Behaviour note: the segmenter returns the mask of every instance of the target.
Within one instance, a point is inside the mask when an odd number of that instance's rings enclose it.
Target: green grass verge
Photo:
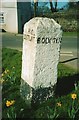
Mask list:
[[[63,32],[63,36],[77,36],[77,32]]]
[[[2,108],[2,114],[3,118],[10,118],[14,120],[14,118],[35,118],[46,118],[50,119],[61,118],[67,119],[65,118],[71,118],[76,117],[74,118],[79,118],[79,110],[77,110],[77,109],[79,105],[79,85],[77,85],[78,80],[77,79],[79,75],[76,71],[70,68],[65,66],[66,65],[60,64],[58,66],[58,80],[55,93],[55,96],[51,98],[44,103],[43,103],[35,108],[34,107],[30,108],[26,105],[24,100],[20,97],[20,87],[21,73],[22,57],[22,53],[16,50],[9,49],[5,48],[3,48],[2,53],[2,78],[0,81],[3,85],[2,86],[2,103],[3,101]],[[10,106],[6,106],[6,101],[9,100],[7,101],[15,100],[15,102],[14,104]],[[71,97],[71,93],[77,95],[74,100]],[[76,85],[74,88],[74,84]]]

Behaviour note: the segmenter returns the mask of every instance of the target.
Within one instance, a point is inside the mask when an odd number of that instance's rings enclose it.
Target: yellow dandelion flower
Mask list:
[[[15,102],[15,100],[11,100],[11,101],[12,106]]]
[[[15,101],[14,100],[8,101],[7,99],[6,104],[7,108],[8,107],[14,104]]]
[[[11,105],[10,101],[7,100],[6,102],[6,106],[9,107]]]
[[[71,93],[71,97],[73,100],[77,98],[77,94],[73,93],[72,95]]]
[[[62,104],[59,102],[58,101],[57,106],[61,107]]]

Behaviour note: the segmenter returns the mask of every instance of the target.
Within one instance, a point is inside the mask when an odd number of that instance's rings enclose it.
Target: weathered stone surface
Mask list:
[[[22,74],[21,76],[24,81],[32,88],[37,91],[38,90],[41,88],[41,89],[46,88],[46,89],[50,87],[53,88],[57,82],[57,67],[59,60],[60,47],[61,43],[62,33],[61,26],[58,24],[52,19],[46,18],[37,17],[30,20],[30,21],[26,23],[24,27],[23,46],[22,64]],[[53,91],[52,92],[53,94]]]
[[[59,58],[60,45],[61,41],[62,34],[61,33],[61,26],[58,24],[52,19],[44,18],[35,18],[29,21],[29,22],[25,24],[24,29],[24,36],[23,47],[22,68],[22,77],[31,87],[36,88],[39,86],[46,87],[50,86],[50,84],[54,85],[56,83],[57,75],[57,66]],[[49,40],[50,38],[50,42]]]

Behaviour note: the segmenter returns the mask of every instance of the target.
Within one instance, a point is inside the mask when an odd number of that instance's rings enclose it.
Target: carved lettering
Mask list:
[[[37,43],[40,43],[40,36],[37,40]]]
[[[44,37],[40,38],[42,37],[38,37],[37,40],[38,45],[40,43],[46,44],[51,43],[51,44],[54,43],[61,43],[61,38],[54,38]]]
[[[49,44],[57,43],[61,43],[61,38],[57,38],[53,37],[55,38],[47,37],[38,37],[37,39],[37,43],[40,44],[40,43],[44,44],[48,44],[51,43]],[[36,37],[35,36],[33,29],[31,29],[29,28],[26,35],[24,35],[24,39],[31,41],[33,41],[31,40]]]

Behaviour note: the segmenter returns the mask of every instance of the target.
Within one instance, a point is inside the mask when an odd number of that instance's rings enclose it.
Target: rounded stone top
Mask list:
[[[60,26],[54,19],[45,17],[35,17],[33,18],[26,23],[25,26],[28,24],[34,24],[39,25],[39,23],[44,24],[42,25],[48,26],[52,24],[56,26],[59,26],[60,28]],[[48,24],[45,24],[46,23]]]
[[[53,19],[45,17],[36,17],[34,18],[33,18],[26,23],[25,22],[24,29],[24,34],[26,34],[28,28],[29,29],[33,29],[34,31],[38,31],[41,30],[39,31],[43,30],[47,30],[47,32],[54,32],[58,29],[61,30],[61,26]],[[41,29],[40,30],[40,28],[41,28]]]
[[[24,33],[24,38],[29,41],[33,41],[34,39],[34,43],[51,43],[49,42],[51,38],[54,42],[56,39],[63,37],[62,36],[62,32],[61,27],[54,19],[43,17],[36,17],[34,18],[33,18],[26,23],[25,23],[24,27],[24,31],[23,35]]]

